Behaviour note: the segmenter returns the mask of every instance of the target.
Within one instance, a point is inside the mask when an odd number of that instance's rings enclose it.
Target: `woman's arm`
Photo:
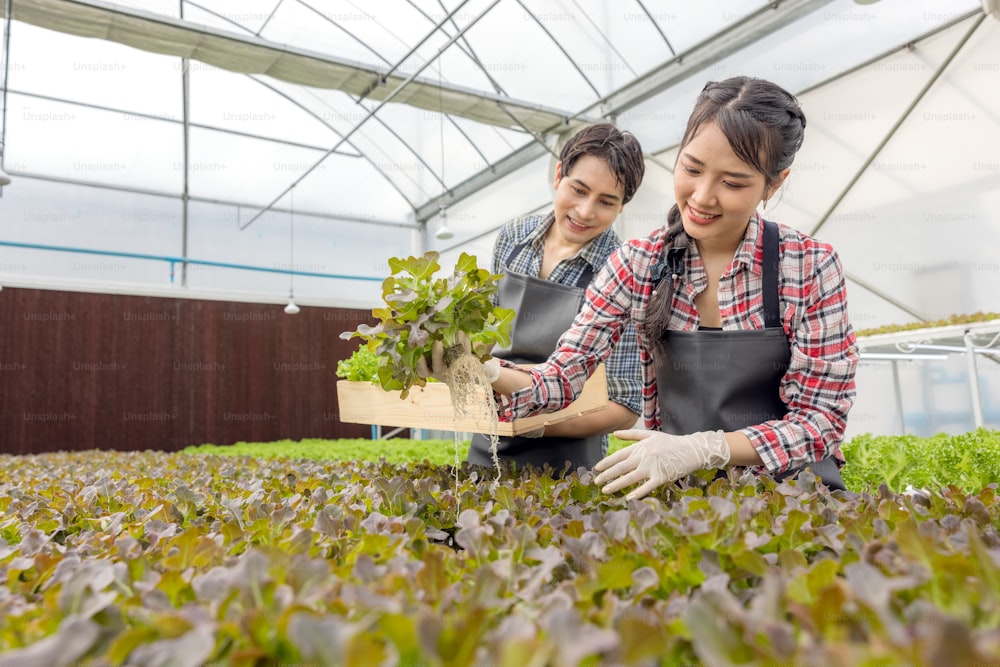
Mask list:
[[[569,330],[561,337],[557,348],[547,361],[525,372],[505,367],[501,369],[500,378],[492,385],[497,392],[511,397],[507,417],[519,418],[562,409],[576,398],[587,380],[599,364],[607,358],[631,316],[632,282],[631,270],[626,245],[612,253],[587,290],[583,306]]]
[[[780,386],[781,398],[789,409],[784,418],[741,430],[770,472],[779,473],[826,458],[838,451],[846,426],[846,419],[855,397],[855,373],[858,362],[855,336],[847,315],[846,286],[839,258],[830,246],[808,239],[805,245],[806,256],[814,259],[803,274],[812,278],[794,288],[802,291],[802,300],[797,306],[802,314],[790,336],[791,360]]]
[[[607,434],[617,430],[629,429],[633,427],[640,416],[621,404],[610,401],[607,407],[593,412],[587,413],[566,421],[546,426],[543,435],[547,437],[567,437],[580,438]]]
[[[545,428],[546,435],[565,437],[586,437],[605,434],[634,427],[642,411],[643,372],[640,357],[638,337],[633,324],[628,323],[605,362],[608,402],[608,407]]]
[[[725,433],[725,438],[730,450],[730,457],[729,464],[736,466],[758,466],[763,465],[763,461],[760,455],[754,447],[749,438],[742,432],[737,431]]]
[[[499,379],[492,384],[495,391],[506,396],[510,396],[516,391],[528,388],[532,386],[532,375],[526,371],[508,366],[501,366]]]

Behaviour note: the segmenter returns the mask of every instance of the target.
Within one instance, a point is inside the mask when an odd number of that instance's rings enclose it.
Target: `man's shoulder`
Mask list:
[[[516,243],[526,238],[541,226],[546,221],[546,216],[540,215],[528,215],[515,218],[506,222],[500,230],[500,234]]]
[[[610,227],[594,238],[588,245],[585,250],[585,254],[595,263],[599,264],[604,262],[610,255],[623,244],[618,234]]]

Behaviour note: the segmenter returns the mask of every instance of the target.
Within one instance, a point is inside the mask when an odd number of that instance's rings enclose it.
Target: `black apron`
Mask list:
[[[575,285],[566,285],[509,271],[499,280],[498,295],[499,306],[515,310],[515,316],[511,326],[510,345],[502,348],[498,346],[492,351],[492,356],[520,364],[537,364],[546,361],[555,349],[561,335],[569,329],[583,302],[585,291],[593,277],[593,269],[588,266]],[[545,437],[527,438],[522,436],[500,437],[497,452],[500,459],[520,465],[542,466],[547,463],[556,474],[562,473],[568,460],[570,473],[581,466],[591,469],[605,454],[604,438],[599,435],[582,438]],[[467,459],[470,463],[492,467],[493,461],[489,437],[483,434],[473,434]],[[505,263],[509,267],[510,263],[526,246],[527,242],[523,242],[512,250]]]
[[[780,383],[790,361],[789,342],[781,324],[778,285],[778,227],[772,221],[763,221],[764,249],[763,275],[764,329],[735,331],[705,330],[687,332],[667,331],[659,341],[652,342],[651,353],[654,360],[662,431],[678,435],[710,430],[734,431],[767,421],[784,418],[788,410],[779,396]],[[779,480],[792,477],[808,466],[831,490],[845,488],[835,459],[831,457],[776,476]],[[673,266],[671,272],[676,275],[683,271],[682,261]]]

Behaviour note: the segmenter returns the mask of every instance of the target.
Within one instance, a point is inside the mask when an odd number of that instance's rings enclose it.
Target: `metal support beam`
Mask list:
[[[189,59],[182,58],[181,86],[182,108],[182,159],[183,163],[181,200],[182,204],[181,255],[185,260],[181,265],[180,272],[181,276],[180,283],[183,288],[188,286],[188,259],[190,228],[190,119],[190,80]],[[181,20],[184,16],[184,0],[180,0],[179,9]]]
[[[389,101],[405,85],[408,94],[399,98],[396,102],[431,111],[440,110],[439,95],[443,95],[446,113],[505,128],[520,126],[537,132],[573,114],[567,111],[455,85],[442,85],[435,81],[393,73],[403,61],[390,68],[372,66],[278,43],[256,36],[248,36],[102,0],[38,0],[16,3],[12,10],[14,19],[50,30],[115,42],[154,53],[198,60],[222,69],[248,74],[262,74],[294,84],[339,90],[375,101]],[[455,7],[447,13],[446,20],[459,10]],[[0,11],[6,16],[3,4]]]
[[[751,15],[668,60],[652,71],[604,98],[599,100],[571,118],[599,116],[607,119],[637,105],[742,49],[830,3],[833,0],[790,0],[782,3],[776,0]],[[450,206],[547,153],[537,141],[514,152],[451,189]],[[436,198],[415,208],[415,220],[423,224],[439,211]],[[555,126],[549,132],[559,130]]]
[[[22,178],[122,192],[153,196],[168,199],[180,199],[181,195],[176,192],[171,192],[125,186],[120,186],[75,179],[65,178],[18,170],[11,173]],[[394,228],[413,229],[418,227],[411,221],[403,222],[396,220],[364,216],[360,217],[313,210],[294,210],[297,216],[306,216],[317,219],[351,223],[362,223]],[[188,195],[188,201],[236,208],[236,223],[240,221],[240,212],[244,209],[256,210],[260,207],[256,204],[216,198]],[[273,213],[289,213],[291,208],[275,206],[269,210]]]
[[[366,115],[362,118],[348,131],[341,136],[340,140],[309,168],[300,175],[267,205],[252,217],[244,224],[240,225],[241,230],[245,229],[274,206],[317,168],[332,154],[354,134],[384,106],[390,102],[425,70],[434,61],[430,60],[418,67],[416,71],[385,95],[381,99],[375,107],[368,109]],[[445,43],[438,52],[437,59],[457,40],[487,14],[501,0],[493,0],[493,2]],[[391,69],[394,70],[399,66],[421,45],[431,38],[433,34],[439,30],[441,23],[434,30],[426,36],[411,48],[410,52]],[[462,0],[462,3],[451,10],[445,20],[462,8],[470,0]],[[367,96],[371,91],[367,91],[363,97]]]
[[[894,298],[887,293],[868,282],[849,272],[845,272],[846,279],[855,283],[875,295],[921,322],[927,322],[929,318],[917,312],[900,301]]]
[[[551,153],[545,144],[535,141],[524,146],[449,189],[448,194],[449,207],[472,195],[501,178],[515,172],[534,161]],[[431,218],[439,213],[439,197],[423,204],[415,209],[415,220],[419,223],[424,224]]]
[[[892,360],[891,363],[895,393],[895,400],[897,413],[899,418],[900,428],[900,435],[906,435],[906,429],[904,411],[901,394],[901,385],[897,360]]]
[[[965,343],[968,379],[970,391],[970,395],[975,428],[981,428],[984,423],[982,405],[980,394],[979,381],[976,360],[976,348],[973,340],[973,336],[970,332],[966,332],[963,337]]]
[[[584,114],[610,108],[609,113],[618,113],[635,106],[687,79],[693,74],[708,68],[726,57],[754,44],[775,32],[830,3],[833,0],[798,0],[780,1],[775,0],[742,20],[728,27],[667,61],[647,74],[637,79],[586,109]]]
[[[808,233],[814,237],[829,218],[850,192],[920,102],[937,81],[964,46],[985,18],[985,14],[978,19],[958,42],[903,112],[876,147],[860,166],[832,203]]]

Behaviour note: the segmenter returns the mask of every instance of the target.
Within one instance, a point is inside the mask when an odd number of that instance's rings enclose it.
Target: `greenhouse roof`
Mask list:
[[[582,124],[607,119],[637,134],[648,156],[644,187],[617,224],[622,237],[640,236],[660,225],[673,197],[669,174],[687,113],[705,81],[742,73],[769,78],[798,94],[809,119],[806,142],[773,215],[777,219],[836,244],[850,279],[853,316],[861,327],[995,308],[998,268],[989,249],[996,246],[1000,131],[1000,30],[990,1],[912,2],[828,0],[669,2],[572,0],[546,3],[500,0],[358,2],[139,0],[111,3],[89,0],[7,0],[0,4],[5,21],[3,169],[12,177],[1,198],[0,283],[132,286],[139,288],[239,291],[281,299],[292,274],[304,301],[373,304],[389,257],[437,249],[445,262],[462,251],[488,256],[498,227],[511,217],[543,211],[550,205],[552,168],[560,142]],[[436,239],[444,211],[454,239]]]

